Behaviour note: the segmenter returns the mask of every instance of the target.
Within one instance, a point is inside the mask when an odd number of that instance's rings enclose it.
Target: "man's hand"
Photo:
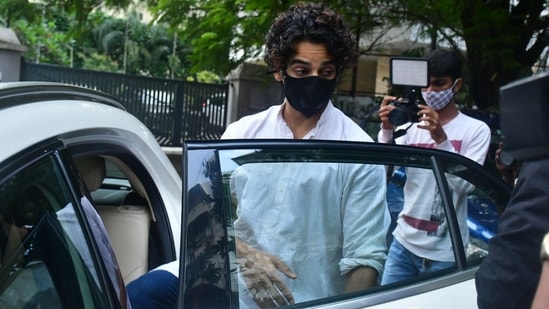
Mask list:
[[[379,116],[382,124],[382,128],[387,130],[391,130],[394,128],[393,124],[389,121],[389,114],[395,107],[396,106],[388,105],[391,101],[393,101],[397,100],[397,98],[393,96],[385,96],[380,106],[379,112]]]
[[[417,126],[418,128],[425,129],[429,131],[432,139],[434,140],[436,144],[440,144],[448,139],[447,138],[445,131],[444,131],[440,122],[438,113],[430,107],[426,105],[418,104],[419,110],[418,114],[420,117],[420,122]]]
[[[297,277],[286,264],[277,257],[254,248],[238,239],[236,240],[237,260],[240,266],[240,272],[247,286],[249,293],[258,305],[262,308],[276,307],[295,303],[294,297],[287,286],[280,277],[279,273],[282,272],[287,278],[294,279]]]

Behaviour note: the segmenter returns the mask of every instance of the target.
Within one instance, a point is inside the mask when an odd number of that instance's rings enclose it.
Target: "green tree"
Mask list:
[[[28,59],[37,62],[42,62],[63,65],[70,65],[69,50],[70,45],[65,35],[61,32],[57,31],[54,22],[50,22],[42,24],[30,23],[25,20],[18,20],[12,24],[14,30],[22,42],[20,43],[28,48],[24,55]]]
[[[322,2],[334,8],[343,14],[355,33],[366,33],[375,28],[387,29],[396,25],[422,25],[421,37],[430,41],[432,48],[443,45],[458,50],[464,41],[467,51],[464,57],[470,77],[470,88],[474,103],[481,108],[497,107],[499,87],[520,77],[531,74],[531,68],[541,58],[546,60],[549,37],[548,4],[546,0],[393,0],[332,0]],[[262,51],[263,37],[277,13],[284,10],[297,1],[230,0],[221,2],[216,0],[156,0],[151,2],[152,10],[159,20],[166,22],[179,30],[178,34],[191,44],[192,71],[210,70],[223,75],[240,63],[250,58],[257,58]],[[377,43],[382,36],[374,39],[369,46],[363,48],[362,52],[367,53],[379,47]]]
[[[419,24],[424,26],[423,35],[431,38],[433,46],[444,44],[459,50],[460,42],[464,42],[466,47],[466,62],[469,74],[471,95],[479,108],[497,107],[498,101],[499,87],[517,79],[532,74],[532,68],[543,58],[549,42],[549,21],[547,0],[441,0],[437,1],[423,0],[397,0],[393,1],[371,0],[371,5],[381,9],[382,15],[389,20]]]
[[[4,26],[10,28],[14,21],[22,19],[31,22],[35,22],[39,20],[40,12],[38,7],[28,2],[28,0],[4,0],[0,2],[0,18]]]
[[[97,26],[93,28],[91,36],[98,48],[98,52],[106,55],[115,62],[120,64],[123,72],[161,77],[174,77],[185,78],[187,70],[183,66],[187,65],[186,59],[188,48],[169,31],[168,27],[162,24],[144,24],[137,17],[137,13],[133,12],[125,19],[121,19],[105,16],[100,17],[94,16],[94,20],[99,22]]]
[[[257,58],[262,49],[263,38],[276,14],[296,1],[254,1],[232,0],[223,1],[213,0],[159,0],[150,8],[160,21],[170,24],[177,32],[184,42],[189,42],[192,47],[188,60],[192,63],[191,74],[204,70],[211,71],[223,76],[246,59]]]
[[[124,9],[130,6],[134,0],[43,0],[43,2],[51,6],[55,6],[62,9],[68,13],[74,14],[75,18],[77,22],[75,29],[78,33],[84,30],[89,16],[94,10],[102,6],[106,8],[115,9]],[[137,0],[138,2],[142,2],[142,0]]]

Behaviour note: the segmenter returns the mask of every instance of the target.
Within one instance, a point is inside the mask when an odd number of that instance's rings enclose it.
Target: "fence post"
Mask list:
[[[178,147],[182,145],[181,137],[183,128],[182,125],[182,119],[184,100],[184,88],[186,83],[183,81],[179,81],[176,85],[176,90],[174,104],[173,126],[172,129],[172,146]]]
[[[0,26],[0,82],[10,82],[21,81],[20,77],[22,69],[22,57],[21,55],[26,49],[20,42],[12,29]]]

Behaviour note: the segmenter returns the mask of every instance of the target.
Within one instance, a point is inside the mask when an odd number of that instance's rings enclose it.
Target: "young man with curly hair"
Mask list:
[[[233,172],[231,187],[238,198],[237,219],[234,223],[238,267],[240,308],[265,308],[308,301],[363,289],[377,285],[386,256],[386,233],[390,221],[385,200],[385,171],[383,167],[348,164],[319,164],[312,168],[310,164],[282,164],[266,177],[264,173],[269,166],[253,164]],[[265,60],[276,81],[281,82],[285,95],[284,102],[259,113],[245,117],[229,125],[221,139],[263,139],[270,138],[339,140],[373,142],[372,138],[331,103],[331,97],[344,70],[355,63],[357,58],[356,44],[347,26],[337,13],[320,3],[298,3],[276,17],[266,37]],[[147,288],[137,288],[143,280],[138,279],[140,283],[131,283],[129,295],[133,305],[145,304],[142,298],[169,299],[174,305],[177,297],[175,286],[169,297],[165,296],[167,289],[156,284],[149,284]],[[169,272],[155,270],[144,276],[161,278],[167,274],[172,282],[176,281],[178,262],[172,262],[177,267]],[[275,188],[278,183],[285,186],[284,194]],[[267,224],[277,228],[264,228]],[[159,269],[169,270],[164,266]]]
[[[373,141],[359,126],[335,107],[330,100],[339,79],[346,68],[355,64],[357,57],[356,44],[344,22],[338,14],[321,4],[315,3],[299,3],[277,17],[274,21],[269,32],[266,36],[265,60],[276,80],[282,84],[286,98],[281,105],[273,106],[263,112],[244,118],[230,125],[225,132],[222,138],[284,138],[307,139],[327,139],[369,141]]]
[[[230,185],[238,198],[237,219],[234,223],[239,270],[240,308],[269,307],[303,302],[368,288],[377,285],[386,255],[385,238],[389,222],[385,196],[385,172],[383,167],[352,164],[307,164],[282,164],[275,169],[254,164],[242,166],[233,173]],[[357,56],[355,41],[343,20],[336,12],[319,3],[298,3],[276,17],[266,38],[265,60],[277,81],[281,83],[285,96],[284,102],[259,113],[245,117],[229,125],[221,139],[264,138],[337,140],[373,142],[365,131],[333,105],[330,99],[344,70],[355,63]],[[278,183],[286,189],[281,192],[275,189]],[[334,181],[336,172],[343,176]]]

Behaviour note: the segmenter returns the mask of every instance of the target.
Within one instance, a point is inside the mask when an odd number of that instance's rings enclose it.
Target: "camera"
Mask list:
[[[549,106],[548,102],[549,98],[549,72],[545,72],[525,78],[519,80],[500,87],[500,122],[503,133],[503,152],[511,157],[511,160],[532,160],[549,157]]]
[[[398,101],[393,101],[388,104],[396,107],[390,112],[388,116],[390,121],[392,125],[398,126],[410,122],[418,122],[420,121],[418,113],[419,111],[418,104],[424,104],[423,100],[418,99],[419,90],[415,89],[410,89],[404,98]]]
[[[421,88],[428,87],[429,82],[428,67],[428,62],[426,58],[419,58],[393,57],[390,61],[391,87],[404,88],[404,96],[399,100],[388,103],[396,107],[389,113],[389,120],[395,127],[410,122],[420,122],[418,113],[419,109],[418,104],[425,104],[421,94]]]

